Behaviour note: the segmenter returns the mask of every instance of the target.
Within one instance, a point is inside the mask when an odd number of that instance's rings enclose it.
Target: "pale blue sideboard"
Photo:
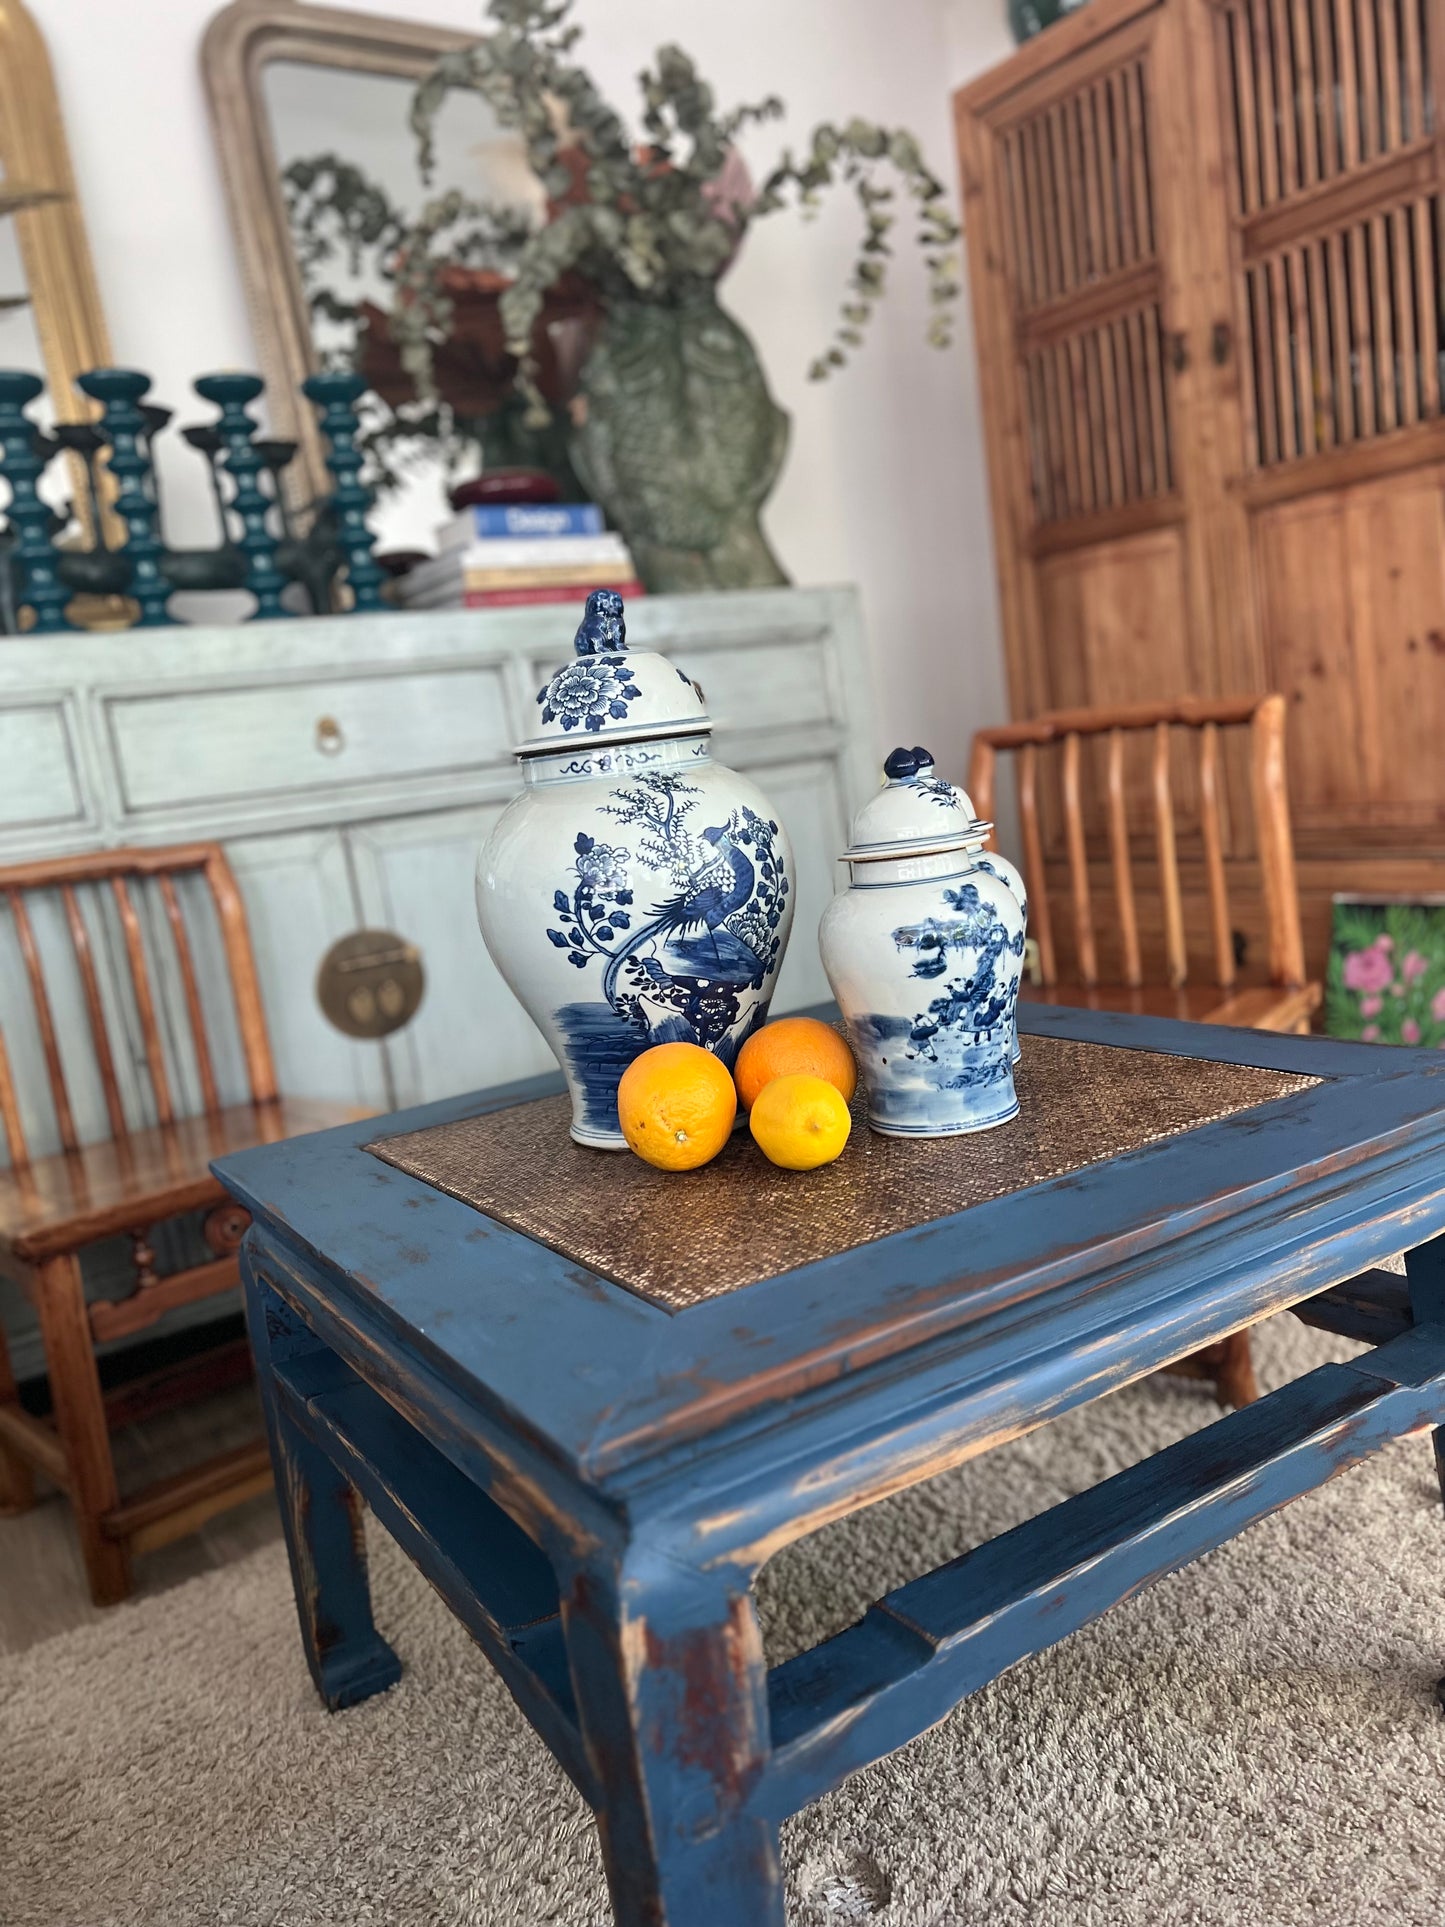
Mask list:
[[[246,900],[279,1074],[287,1092],[384,1110],[538,1072],[552,1063],[544,1042],[489,962],[472,915],[475,848],[519,785],[510,745],[533,732],[536,690],[569,652],[575,613],[554,607],[490,612],[411,612],[273,623],[0,641],[0,863],[96,847],[216,839],[226,847]],[[799,873],[799,908],[775,1008],[791,1009],[827,996],[815,939],[853,811],[877,781],[864,641],[855,591],[845,588],[642,599],[628,609],[629,640],[675,657],[702,684],[716,722],[718,758],[752,775],[774,802],[794,841]],[[328,1024],[315,998],[316,967],[336,939],[365,927],[391,929],[420,949],[427,982],[422,1006],[409,1026],[381,1043],[352,1041]],[[0,908],[0,1019],[27,1103],[25,1121],[34,1155],[55,1147],[27,987],[7,915]],[[78,1078],[74,1097],[83,1135],[107,1134],[101,1093]],[[18,1370],[36,1370],[39,1357],[8,1297]],[[80,984],[68,1012],[62,989],[57,1016],[84,1036]]]

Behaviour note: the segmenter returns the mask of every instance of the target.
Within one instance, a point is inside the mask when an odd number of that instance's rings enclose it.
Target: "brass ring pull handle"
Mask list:
[[[333,716],[325,715],[317,721],[315,733],[315,742],[317,750],[324,755],[335,755],[340,753],[346,744],[342,728]]]

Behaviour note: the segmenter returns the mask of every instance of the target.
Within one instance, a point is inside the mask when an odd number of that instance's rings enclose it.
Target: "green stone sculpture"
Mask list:
[[[778,586],[788,582],[760,527],[759,514],[780,470],[788,439],[789,417],[772,399],[750,338],[709,293],[675,305],[619,302],[610,309],[582,371],[582,421],[574,436],[572,457],[584,483],[628,543],[642,579],[653,593]]]

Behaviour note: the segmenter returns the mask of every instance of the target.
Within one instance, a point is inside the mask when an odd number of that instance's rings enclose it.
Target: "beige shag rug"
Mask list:
[[[1445,1917],[1445,1725],[1431,1692],[1445,1665],[1445,1539],[1426,1440],[1407,1440],[1006,1676],[901,1753],[862,1774],[784,1830],[796,1927],[1183,1927],[1440,1927]],[[280,1545],[0,1664],[0,1923],[20,1927],[598,1927],[610,1921],[591,1818],[459,1627],[383,1533],[373,1534],[377,1617],[407,1669],[391,1693],[336,1718],[319,1710],[302,1663]],[[773,1654],[793,1651],[845,1623],[878,1593],[1209,1421],[1214,1410],[1199,1386],[1152,1380],[795,1547],[769,1568],[760,1587]],[[1279,1319],[1256,1341],[1266,1384],[1353,1350]]]

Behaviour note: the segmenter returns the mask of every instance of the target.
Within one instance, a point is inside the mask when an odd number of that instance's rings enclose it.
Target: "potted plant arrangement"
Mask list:
[[[573,55],[580,30],[570,18],[571,0],[488,0],[493,30],[471,46],[443,57],[418,89],[412,112],[424,174],[432,168],[434,123],[454,89],[480,92],[504,126],[519,131],[546,198],[546,218],[525,227],[453,195],[439,196],[412,225],[393,221],[383,196],[369,203],[359,178],[345,184],[355,212],[348,225],[338,206],[338,163],[321,156],[305,186],[298,231],[317,237],[330,221],[357,243],[385,249],[393,303],[384,318],[367,316],[361,366],[411,430],[457,416],[459,346],[478,340],[477,314],[486,309],[495,371],[508,384],[506,405],[519,432],[566,439],[565,458],[626,538],[644,581],[654,592],[766,586],[787,582],[758,521],[785,454],[789,420],[773,399],[751,339],[718,299],[718,282],[754,222],[793,204],[810,211],[831,185],[850,187],[860,206],[864,230],[835,333],[809,371],[820,380],[845,364],[883,295],[901,205],[910,206],[931,296],[930,343],[946,346],[958,287],[952,250],[958,231],[943,190],[910,133],[857,119],[817,127],[800,157],[788,151],[755,187],[735,147],[742,129],[782,115],[776,97],[722,112],[686,52],[669,45],[643,73],[640,145]]]

